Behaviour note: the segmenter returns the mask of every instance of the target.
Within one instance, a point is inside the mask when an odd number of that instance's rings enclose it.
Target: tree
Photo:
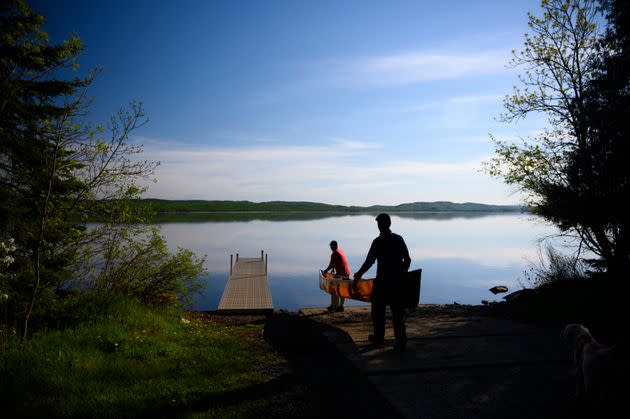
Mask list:
[[[58,98],[70,96],[91,83],[91,78],[67,80],[56,79],[53,73],[76,65],[76,58],[82,49],[81,41],[74,36],[60,45],[48,45],[48,36],[40,28],[44,21],[43,16],[33,13],[22,0],[1,2],[0,14],[0,204],[3,216],[0,222],[0,238],[14,237],[16,246],[14,269],[22,274],[14,277],[14,281],[22,281],[20,286],[11,287],[16,294],[10,300],[14,308],[23,312],[25,332],[43,281],[47,284],[54,284],[67,274],[67,268],[73,255],[58,250],[68,243],[73,227],[59,220],[60,210],[71,204],[70,196],[85,187],[69,173],[76,164],[60,142],[59,128],[67,125],[73,109],[72,104],[59,103]]]
[[[581,102],[572,104],[572,108],[584,126],[584,145],[568,153],[567,172],[568,186],[554,188],[547,203],[551,209],[548,213],[561,213],[554,219],[565,228],[579,232],[581,240],[602,259],[597,263],[605,267],[611,278],[620,279],[630,271],[630,214],[627,210],[627,198],[630,194],[630,171],[627,165],[630,148],[630,132],[626,118],[630,113],[630,38],[629,34],[630,6],[627,2],[603,2],[608,23],[606,32],[597,45],[597,54],[592,77],[587,82]],[[552,211],[564,204],[580,205],[580,211]]]
[[[37,308],[43,311],[56,301],[55,291],[69,284],[89,289],[112,289],[118,292],[127,292],[133,288],[123,286],[107,287],[94,281],[108,281],[111,275],[94,273],[109,272],[107,266],[123,266],[162,274],[162,281],[155,281],[151,292],[172,291],[183,281],[188,286],[178,289],[181,293],[192,292],[203,261],[195,259],[193,253],[182,251],[174,256],[182,265],[181,269],[165,269],[173,263],[160,236],[144,224],[146,212],[130,205],[130,201],[140,197],[144,190],[136,185],[139,179],[152,177],[157,163],[138,159],[143,148],[129,143],[129,134],[147,122],[141,103],[135,102],[112,118],[108,126],[92,125],[86,121],[90,103],[87,91],[98,71],[92,70],[83,78],[63,79],[62,75],[77,68],[76,61],[83,48],[79,38],[72,36],[61,45],[49,45],[47,34],[40,29],[45,19],[30,9],[22,0],[10,0],[0,4],[0,176],[0,242],[14,238],[15,250],[8,290],[8,302],[13,319],[21,319],[24,339],[28,335],[30,319]],[[135,266],[117,249],[121,247],[154,255],[150,264],[141,258],[131,259],[140,265]],[[87,221],[97,213],[104,221],[98,226],[88,228]],[[141,288],[136,285],[130,293],[136,295]],[[153,237],[153,241],[145,242],[145,237]]]
[[[614,156],[627,141],[619,136],[615,138],[602,130],[607,124],[602,112],[596,117],[596,103],[608,103],[606,99],[595,99],[600,85],[609,72],[604,64],[606,57],[619,54],[615,50],[616,34],[609,29],[607,38],[597,28],[596,21],[601,18],[601,10],[594,0],[544,0],[540,3],[543,11],[542,18],[529,14],[529,25],[533,35],[526,34],[524,49],[514,53],[513,66],[525,66],[525,72],[519,76],[524,88],[515,87],[514,95],[506,97],[504,103],[506,112],[501,118],[508,123],[532,113],[547,114],[550,127],[536,138],[523,139],[521,145],[495,140],[497,156],[485,165],[491,175],[503,177],[507,183],[515,186],[524,193],[526,202],[534,212],[555,223],[563,233],[578,239],[577,252],[585,247],[599,257],[599,264],[613,276],[617,276],[619,260],[627,260],[627,222],[619,222],[623,206],[614,208],[627,193],[627,188],[610,182],[627,178],[628,169],[623,164],[624,157]],[[618,83],[610,93],[617,95],[625,89]]]

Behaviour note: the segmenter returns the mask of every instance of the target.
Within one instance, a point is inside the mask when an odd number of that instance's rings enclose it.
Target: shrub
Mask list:
[[[588,278],[590,275],[588,263],[585,260],[573,255],[563,255],[550,246],[546,246],[545,254],[540,253],[538,263],[532,263],[529,270],[525,274],[526,280],[536,287],[539,287],[560,281],[582,279]]]
[[[184,306],[192,302],[192,296],[202,288],[201,275],[205,257],[199,258],[192,251],[180,248],[173,254],[169,253],[165,239],[160,235],[156,229],[152,229],[148,235],[140,238],[132,237],[118,241],[108,250],[106,262],[101,268],[93,280],[94,289],[99,292],[111,292],[120,293],[134,297],[147,304],[152,305],[178,304]]]

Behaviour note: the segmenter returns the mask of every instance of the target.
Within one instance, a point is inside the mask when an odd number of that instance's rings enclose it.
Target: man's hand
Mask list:
[[[355,273],[353,277],[352,289],[355,291],[357,290],[357,284],[360,279],[361,279],[362,275],[361,273]]]

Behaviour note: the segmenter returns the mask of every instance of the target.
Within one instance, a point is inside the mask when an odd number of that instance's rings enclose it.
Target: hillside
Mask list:
[[[394,206],[375,205],[367,207],[335,205],[311,202],[272,201],[268,202],[234,201],[175,200],[150,199],[139,200],[137,204],[148,204],[158,213],[189,213],[212,212],[326,212],[349,213],[408,212],[518,212],[524,209],[520,206],[511,206],[491,205],[476,203],[455,203],[446,201],[406,203]]]

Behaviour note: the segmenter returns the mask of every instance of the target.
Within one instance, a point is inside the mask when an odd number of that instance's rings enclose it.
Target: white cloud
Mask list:
[[[355,140],[337,141],[333,147],[297,146],[276,146],[262,147],[255,145],[246,147],[170,146],[161,143],[157,145],[145,139],[144,159],[158,160],[162,163],[157,170],[158,184],[151,184],[147,196],[171,199],[243,199],[255,201],[282,200],[302,200],[344,204],[396,204],[418,200],[469,200],[493,203],[506,201],[489,195],[488,189],[496,189],[496,185],[489,188],[479,171],[481,159],[472,159],[460,162],[442,163],[405,160],[384,160],[377,145]],[[471,188],[471,179],[481,184]]]
[[[503,71],[507,56],[506,51],[500,50],[498,51],[472,52],[455,54],[451,53],[428,53],[424,52],[393,55],[370,58],[360,63],[360,70],[365,74],[372,74],[383,77],[394,84],[403,84],[421,81],[446,79],[491,74]]]
[[[495,105],[499,106],[501,105],[504,94],[488,93],[483,94],[473,95],[466,95],[450,97],[440,100],[420,103],[416,105],[409,106],[404,109],[406,111],[423,111],[437,109],[437,110],[450,108],[454,106],[462,107],[466,106],[471,107],[475,107],[491,105]]]
[[[376,167],[359,167],[353,169],[357,177],[395,176],[422,175],[450,175],[470,173],[479,169],[482,160],[475,160],[456,163],[432,163],[409,161],[402,161],[392,162]]]
[[[319,76],[331,83],[354,87],[361,86],[386,86],[403,85],[430,81],[463,78],[490,75],[506,72],[505,64],[510,60],[510,48],[480,51],[420,51],[390,54],[377,56],[350,58],[346,60],[328,60],[316,66],[316,70]]]
[[[485,127],[496,124],[496,116],[500,115],[502,109],[501,100],[504,95],[495,93],[483,93],[475,95],[464,95],[451,97],[435,101],[422,103],[407,107],[404,111],[416,113],[430,121],[433,126],[440,126],[446,129],[458,128]]]
[[[331,141],[332,140],[340,147],[345,149],[354,150],[365,150],[381,148],[382,146],[381,144],[377,144],[372,142],[367,142],[350,139],[344,138],[331,137]]]
[[[498,103],[502,103],[501,102],[505,94],[480,94],[478,95],[468,95],[458,96],[451,98],[447,100],[447,104],[469,104]]]

